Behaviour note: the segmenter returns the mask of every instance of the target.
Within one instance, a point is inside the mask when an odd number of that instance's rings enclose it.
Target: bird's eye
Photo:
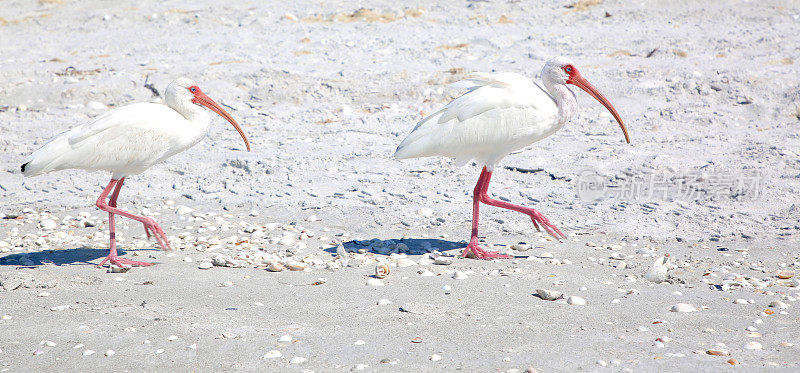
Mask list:
[[[571,73],[573,69],[571,66],[567,66],[564,69],[567,73]]]
[[[191,87],[190,90],[192,92],[196,92],[197,90],[197,88],[195,87]]]

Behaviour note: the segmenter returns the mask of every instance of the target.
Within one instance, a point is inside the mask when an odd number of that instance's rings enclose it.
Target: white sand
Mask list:
[[[12,245],[0,254],[0,315],[0,339],[0,371],[64,370],[197,371],[246,370],[489,371],[534,368],[540,371],[727,371],[732,357],[750,372],[775,366],[799,370],[797,292],[774,276],[779,269],[798,272],[800,160],[798,62],[800,7],[789,1],[679,4],[658,1],[627,3],[608,1],[575,12],[568,1],[541,6],[525,2],[451,2],[407,6],[384,0],[367,4],[168,2],[49,1],[4,3],[0,27],[0,214],[23,217],[0,220],[0,240]],[[590,96],[576,91],[582,112],[560,132],[506,159],[504,166],[544,170],[531,173],[500,170],[489,192],[538,209],[571,237],[563,242],[546,241],[523,215],[488,207],[482,210],[481,235],[497,248],[523,241],[536,247],[503,262],[460,260],[449,266],[424,265],[438,276],[419,276],[420,266],[394,267],[382,287],[365,286],[375,264],[332,270],[312,266],[310,272],[272,272],[251,268],[197,268],[219,252],[234,256],[243,250],[200,251],[177,235],[249,238],[244,227],[295,223],[317,233],[298,254],[330,262],[337,232],[341,241],[430,237],[433,241],[406,240],[417,263],[425,246],[448,251],[468,238],[472,189],[480,171],[473,166],[454,168],[447,159],[392,160],[394,148],[420,118],[460,93],[445,86],[472,71],[512,71],[537,76],[545,59],[564,54],[614,103],[629,128],[633,144],[625,145],[618,126]],[[170,254],[154,250],[137,222],[117,222],[125,254],[160,262],[157,266],[115,275],[82,263],[105,256],[104,218],[92,205],[110,175],[69,170],[26,180],[18,172],[20,161],[50,137],[86,120],[108,107],[153,99],[144,77],[159,90],[178,75],[190,76],[242,124],[254,148],[244,153],[239,135],[218,117],[208,140],[125,183],[119,206],[137,212],[149,209],[181,251]],[[669,253],[676,266],[668,283],[654,285],[643,278],[656,257],[641,255],[651,248],[654,256]],[[51,215],[57,223],[82,211],[91,213],[99,225],[41,231],[36,225]],[[231,230],[197,232],[203,223],[174,213],[177,205],[189,206],[216,227],[212,213],[225,214]],[[578,198],[577,181],[591,179],[616,187],[594,204]],[[586,306],[544,301],[533,295],[542,287],[587,300]],[[392,17],[345,22],[361,6]],[[737,273],[750,286],[723,291],[716,287]],[[526,259],[547,251],[566,265]],[[286,246],[260,242],[256,247],[285,256]],[[634,198],[607,195],[633,187],[646,188]],[[613,252],[628,254],[625,268],[614,268]],[[678,303],[693,304],[699,312],[669,312]],[[728,349],[730,356],[707,356],[707,349]],[[465,272],[467,280],[452,279],[453,269]],[[266,239],[283,235],[279,228],[266,231]],[[764,349],[745,349],[747,342],[758,341]],[[767,307],[778,299],[790,308]],[[753,188],[737,194],[740,181]],[[281,357],[263,358],[274,349]],[[738,297],[754,303],[733,304]]]

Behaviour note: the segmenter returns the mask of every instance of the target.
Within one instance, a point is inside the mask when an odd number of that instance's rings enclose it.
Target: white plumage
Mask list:
[[[465,80],[452,85],[458,88],[468,88],[468,92],[457,98],[441,109],[420,121],[413,130],[398,147],[394,157],[401,159],[431,156],[446,156],[455,158],[458,164],[463,164],[472,159],[492,169],[500,159],[511,153],[552,134],[564,125],[557,121],[558,108],[554,99],[538,85],[528,78],[517,73],[475,73]]]
[[[455,158],[457,164],[463,164],[473,159],[491,171],[503,157],[551,135],[563,127],[577,111],[577,102],[574,94],[565,84],[573,84],[585,90],[609,109],[620,124],[628,141],[627,132],[619,116],[607,100],[581,76],[568,58],[556,57],[547,62],[542,71],[542,79],[546,89],[524,76],[516,73],[475,73],[451,86],[458,88],[469,89],[466,93],[455,99],[438,111],[424,118],[400,144],[394,154],[397,159],[434,156],[445,156]]]
[[[211,122],[208,112],[191,101],[194,97],[188,89],[196,85],[190,80],[183,78],[175,81],[165,91],[167,105],[154,103],[137,103],[110,110],[85,124],[73,128],[55,137],[25,159],[21,170],[27,176],[35,176],[48,172],[66,169],[102,170],[113,172],[114,180],[140,173],[169,157],[193,146],[206,136]]]
[[[65,169],[105,170],[113,172],[116,179],[126,176],[140,173],[157,163],[196,144],[205,136],[211,120],[206,113],[204,120],[189,121],[179,113],[166,105],[151,103],[137,103],[115,109],[97,117],[85,124],[74,128],[54,138],[26,159],[24,172],[26,176],[36,176],[47,172]]]

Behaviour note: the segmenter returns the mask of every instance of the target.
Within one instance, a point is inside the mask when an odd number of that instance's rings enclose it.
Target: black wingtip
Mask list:
[[[22,165],[21,168],[21,172],[23,172],[24,174],[27,165],[29,164],[27,163],[26,163]]]

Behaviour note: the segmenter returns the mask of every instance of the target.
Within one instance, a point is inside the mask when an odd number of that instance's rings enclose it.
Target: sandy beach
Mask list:
[[[517,1],[359,2],[165,2],[41,0],[5,2],[0,17],[0,372],[95,371],[488,372],[800,371],[799,290],[800,255],[800,5],[790,1],[687,2],[570,0],[541,4]],[[567,55],[620,112],[632,137],[628,145],[606,109],[578,89],[579,114],[558,133],[506,157],[492,180],[490,196],[540,210],[568,236],[558,241],[535,229],[526,215],[483,206],[479,231],[485,248],[510,253],[513,259],[487,261],[459,258],[470,234],[472,192],[481,169],[473,163],[459,168],[448,158],[392,159],[393,151],[418,121],[464,92],[447,86],[474,72],[516,72],[537,80],[546,59]],[[243,126],[254,150],[247,152],[237,132],[217,116],[207,139],[126,182],[118,206],[159,220],[175,250],[163,252],[136,221],[117,218],[117,240],[126,257],[158,264],[115,274],[95,266],[108,254],[108,217],[93,205],[111,174],[70,170],[29,178],[20,175],[21,161],[53,136],[111,109],[135,102],[160,102],[167,84],[182,75],[193,79]]]

